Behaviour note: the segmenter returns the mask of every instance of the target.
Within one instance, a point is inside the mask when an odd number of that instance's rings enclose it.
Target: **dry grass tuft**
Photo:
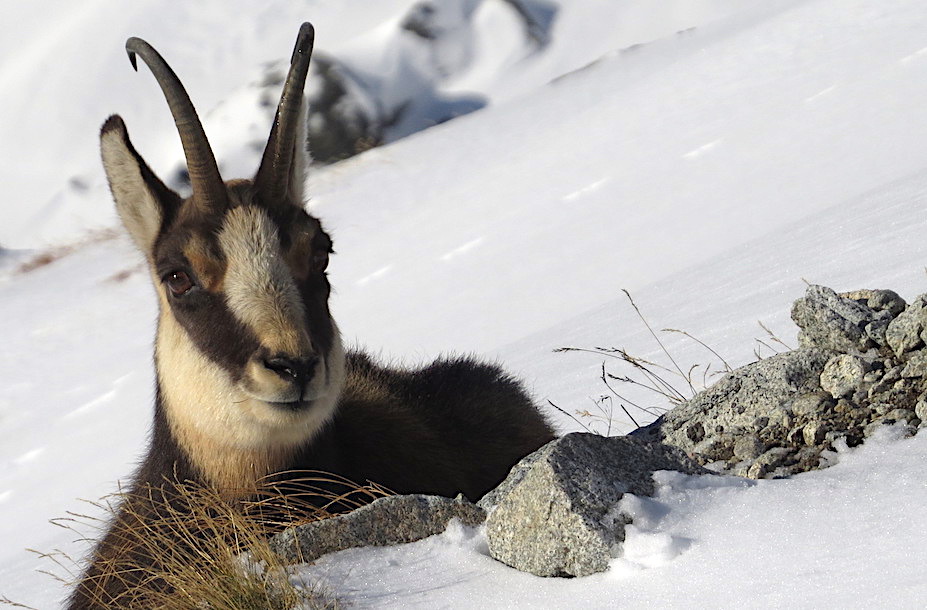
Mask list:
[[[575,410],[575,415],[548,400],[551,406],[571,418],[589,432],[603,432],[601,428],[605,426],[604,435],[611,435],[616,404],[635,426],[640,427],[640,423],[631,411],[642,414],[651,420],[666,412],[668,408],[642,405],[630,399],[618,389],[621,385],[642,388],[667,401],[671,408],[686,402],[696,394],[699,388],[707,387],[711,378],[733,370],[725,359],[715,350],[686,331],[666,327],[659,332],[683,335],[707,350],[712,356],[721,362],[721,366],[713,370],[711,363],[704,365],[695,364],[684,371],[651,326],[627,290],[623,290],[635,312],[657,344],[670,364],[664,365],[632,355],[622,348],[606,347],[581,348],[577,347],[560,347],[554,352],[579,352],[590,353],[631,366],[631,374],[619,375],[609,372],[604,361],[601,366],[600,379],[608,392],[593,400],[594,410]],[[591,422],[587,426],[584,421]]]
[[[782,340],[760,320],[758,324],[766,334],[765,339],[755,338],[757,345],[754,349],[754,354],[758,362],[765,357],[762,352],[762,348],[766,348],[773,356],[784,351],[790,351],[794,349]]]
[[[563,347],[553,350],[557,352],[584,352],[604,357],[599,378],[609,392],[592,400],[595,409],[576,409],[572,414],[549,400],[551,406],[572,419],[588,432],[611,435],[616,404],[636,427],[641,425],[632,413],[644,414],[650,421],[670,409],[664,407],[645,406],[631,400],[619,391],[619,387],[630,386],[645,389],[669,403],[669,408],[673,408],[690,400],[698,392],[708,387],[716,377],[733,372],[731,365],[720,353],[703,341],[686,331],[673,328],[663,328],[659,332],[681,335],[694,342],[710,354],[713,360],[705,364],[695,364],[684,370],[669,351],[649,323],[627,290],[623,290],[635,312],[659,347],[669,364],[665,365],[634,356],[621,348],[605,347],[582,348],[578,347]],[[755,339],[757,345],[754,349],[755,360],[760,361],[767,355],[773,355],[794,349],[759,320],[758,324],[764,332],[764,337]],[[612,374],[606,367],[606,360],[616,361],[630,366],[632,373],[624,375]]]
[[[74,514],[55,523],[80,534],[89,527],[98,534],[115,524],[103,540],[101,553],[83,579],[77,578],[77,563],[60,551],[44,555],[69,574],[68,578],[55,577],[80,587],[95,606],[129,608],[164,608],[170,610],[280,610],[339,607],[333,597],[302,581],[270,550],[269,537],[287,527],[322,519],[390,494],[377,486],[359,486],[325,473],[287,473],[293,479],[268,481],[256,495],[245,501],[230,501],[218,491],[195,483],[169,481],[166,486],[119,494],[91,504],[103,517]]]

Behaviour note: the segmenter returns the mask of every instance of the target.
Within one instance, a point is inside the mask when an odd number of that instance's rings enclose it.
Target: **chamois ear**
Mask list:
[[[141,251],[147,256],[152,256],[154,244],[163,227],[171,221],[183,200],[155,175],[135,149],[129,139],[124,122],[120,116],[112,115],[103,124],[100,135],[103,164],[120,219]]]

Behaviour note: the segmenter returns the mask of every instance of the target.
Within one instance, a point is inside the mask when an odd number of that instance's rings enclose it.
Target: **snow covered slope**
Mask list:
[[[181,158],[176,134],[160,95],[147,74],[132,75],[122,46],[130,34],[150,40],[178,71],[203,117],[220,163],[240,170],[242,155],[254,157],[240,136],[229,142],[221,134],[232,125],[234,134],[250,123],[263,121],[259,131],[269,131],[270,116],[246,116],[230,123],[225,102],[234,100],[236,93],[262,79],[265,64],[289,57],[298,24],[310,19],[317,29],[316,50],[349,60],[354,70],[387,71],[381,77],[408,82],[408,64],[416,60],[414,49],[401,49],[387,39],[395,38],[397,25],[416,0],[273,0],[262,2],[210,0],[180,4],[149,0],[126,4],[112,0],[72,3],[56,0],[33,6],[6,0],[0,4],[0,20],[7,25],[0,43],[0,117],[0,155],[5,197],[16,204],[0,208],[0,244],[10,247],[34,247],[78,236],[85,228],[111,225],[114,219],[97,158],[96,131],[106,116],[116,111],[123,115],[154,170],[167,177]],[[598,0],[526,0],[539,14],[554,14],[554,29],[548,52],[526,60],[516,49],[519,27],[504,0],[445,0],[442,5],[459,5],[458,13],[474,12],[473,40],[463,46],[471,55],[460,79],[440,86],[493,99],[517,95],[598,58],[604,52],[653,39],[724,16],[751,3],[747,0],[669,0],[655,12],[646,0],[603,3]]]
[[[536,396],[570,410],[589,408],[599,388],[597,356],[550,352],[563,345],[624,347],[644,357],[660,356],[619,289],[628,288],[653,326],[682,328],[710,344],[735,366],[751,360],[761,320],[787,342],[795,342],[787,307],[803,290],[802,278],[841,289],[887,286],[910,298],[925,291],[927,176],[927,7],[914,0],[607,2],[535,2],[557,9],[550,43],[544,51],[513,64],[495,57],[491,37],[473,43],[480,62],[453,87],[487,96],[487,108],[313,173],[310,205],[335,236],[333,309],[346,338],[390,359],[412,363],[448,351],[471,351],[498,358],[521,374]],[[151,404],[154,303],[141,260],[121,233],[83,236],[87,228],[112,226],[113,217],[96,158],[96,127],[110,111],[124,114],[136,145],[160,172],[169,172],[180,156],[175,134],[149,74],[133,75],[121,51],[126,35],[142,35],[156,44],[183,76],[211,131],[224,121],[254,122],[223,102],[289,49],[299,21],[314,20],[322,50],[363,56],[365,35],[393,22],[411,2],[199,3],[181,8],[149,1],[122,8],[103,0],[79,5],[61,3],[55,22],[4,2],[3,22],[21,24],[2,44],[0,130],[5,202],[0,208],[0,245],[23,248],[79,242],[28,274],[15,271],[29,252],[0,250],[0,594],[39,607],[53,607],[64,590],[33,568],[50,566],[22,549],[81,551],[72,534],[45,522],[115,488],[143,447]],[[334,590],[362,604],[464,605],[477,594],[501,605],[668,605],[775,606],[788,600],[813,606],[841,600],[866,604],[889,586],[858,567],[878,555],[923,564],[927,527],[923,514],[924,469],[906,467],[925,458],[923,438],[861,450],[832,471],[751,486],[729,481],[714,489],[699,481],[668,480],[662,519],[641,508],[641,534],[609,575],[567,582],[516,575],[482,557],[479,533],[459,532],[382,556],[363,552],[325,564]],[[800,524],[821,534],[811,547],[814,561],[792,562],[802,548],[775,537],[758,552],[756,539]],[[915,574],[905,570],[885,601],[900,607],[927,596]],[[713,357],[687,338],[668,334],[666,344],[683,364],[703,363]],[[246,165],[247,155],[230,141],[217,146],[220,157]],[[854,530],[832,518],[837,514],[861,515]],[[423,584],[416,575],[426,564],[438,566]],[[906,527],[884,527],[889,509]],[[16,147],[34,137],[44,146]],[[668,406],[642,394],[641,403]]]

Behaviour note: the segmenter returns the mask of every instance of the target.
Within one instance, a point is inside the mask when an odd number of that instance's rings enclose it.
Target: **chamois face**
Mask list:
[[[259,203],[250,180],[229,184],[229,207],[222,213],[210,218],[180,218],[156,242],[151,256],[152,276],[159,293],[161,316],[157,352],[160,382],[170,405],[195,405],[189,415],[196,426],[203,426],[202,405],[215,405],[217,420],[240,420],[244,425],[236,440],[249,446],[267,441],[266,434],[275,442],[286,440],[278,436],[294,433],[293,443],[305,439],[306,434],[329,417],[340,389],[342,358],[337,332],[328,310],[329,285],[325,271],[332,242],[317,220],[293,204],[276,213]],[[191,383],[190,370],[202,371],[197,384]],[[216,434],[227,438],[232,430],[216,430]]]
[[[213,441],[249,448],[302,442],[331,416],[343,381],[343,354],[336,326],[327,307],[330,287],[325,271],[333,243],[317,220],[292,201],[265,203],[250,179],[226,182],[227,205],[206,215],[192,198],[182,202],[152,174],[130,143],[122,121],[115,116],[104,125],[101,140],[104,164],[123,222],[147,258],[160,307],[156,357],[159,381],[173,423],[186,434],[193,429]]]
[[[330,288],[325,271],[333,244],[318,220],[303,210],[304,137],[300,122],[287,124],[287,116],[299,116],[307,58],[304,25],[264,159],[254,180],[222,181],[202,129],[183,88],[157,52],[140,40],[131,38],[126,48],[143,56],[164,89],[182,137],[194,194],[184,201],[157,178],[131,144],[122,118],[112,115],[101,129],[101,149],[104,166],[121,220],[148,261],[160,304],[156,357],[159,390],[168,420],[180,442],[189,448],[228,447],[260,453],[293,447],[309,440],[333,413],[343,382],[344,357],[337,328],[328,311]]]

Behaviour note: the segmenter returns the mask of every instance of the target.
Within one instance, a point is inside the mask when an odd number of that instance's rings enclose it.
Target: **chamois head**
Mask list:
[[[259,168],[253,179],[223,182],[198,115],[178,78],[158,52],[142,39],[130,38],[125,45],[134,68],[138,56],[149,66],[165,96],[181,138],[193,193],[184,200],[155,175],[130,142],[124,122],[118,115],[111,116],[100,130],[103,163],[120,218],[148,262],[160,305],[156,355],[159,397],[174,435],[188,450],[227,447],[260,453],[282,450],[307,441],[332,415],[343,383],[344,358],[339,335],[328,308],[330,286],[325,272],[332,243],[318,221],[303,209],[303,183],[306,158],[302,101],[314,35],[308,22],[301,27],[273,125]]]

